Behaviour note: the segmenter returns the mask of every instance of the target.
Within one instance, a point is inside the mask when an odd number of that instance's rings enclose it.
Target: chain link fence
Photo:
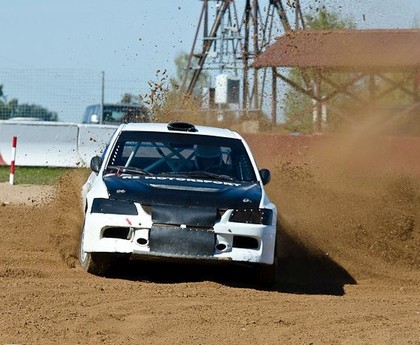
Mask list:
[[[125,94],[140,95],[147,85],[147,81],[136,79],[113,79],[108,77],[105,72],[79,69],[0,69],[0,120],[6,120],[12,118],[29,118],[53,121],[80,123],[85,109],[88,105],[101,103],[102,99],[106,103],[120,103]]]

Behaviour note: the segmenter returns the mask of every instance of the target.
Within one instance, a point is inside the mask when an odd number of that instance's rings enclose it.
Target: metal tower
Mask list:
[[[192,47],[188,60],[181,89],[187,97],[192,95],[202,72],[211,73],[227,73],[241,80],[241,111],[246,112],[253,110],[260,110],[263,105],[263,96],[266,92],[267,74],[265,70],[259,70],[252,67],[253,61],[276,37],[293,30],[304,28],[303,17],[299,0],[294,1],[270,0],[244,0],[240,1],[230,0],[202,0],[203,4]],[[290,21],[288,16],[294,16],[294,21]]]

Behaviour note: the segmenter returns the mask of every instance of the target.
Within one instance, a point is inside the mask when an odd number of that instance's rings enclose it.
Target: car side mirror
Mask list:
[[[259,171],[260,173],[261,178],[263,183],[263,185],[265,185],[269,183],[271,178],[271,174],[269,170],[264,168]]]
[[[90,162],[90,167],[93,172],[98,173],[100,169],[103,162],[103,159],[99,156],[93,156]]]
[[[100,120],[99,122],[99,118],[97,114],[92,114],[90,120],[91,123],[94,124],[99,124]]]

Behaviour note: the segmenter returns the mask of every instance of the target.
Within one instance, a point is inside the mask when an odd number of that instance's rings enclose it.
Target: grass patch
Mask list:
[[[14,184],[18,185],[21,184],[48,185],[55,185],[60,177],[70,170],[70,168],[61,168],[39,167],[15,167]],[[9,182],[9,173],[10,169],[9,166],[0,166],[0,182]]]

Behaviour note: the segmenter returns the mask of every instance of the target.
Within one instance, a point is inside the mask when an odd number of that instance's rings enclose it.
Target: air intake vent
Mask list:
[[[185,122],[172,122],[167,125],[168,130],[175,131],[196,132],[197,132],[197,130],[193,124]]]

